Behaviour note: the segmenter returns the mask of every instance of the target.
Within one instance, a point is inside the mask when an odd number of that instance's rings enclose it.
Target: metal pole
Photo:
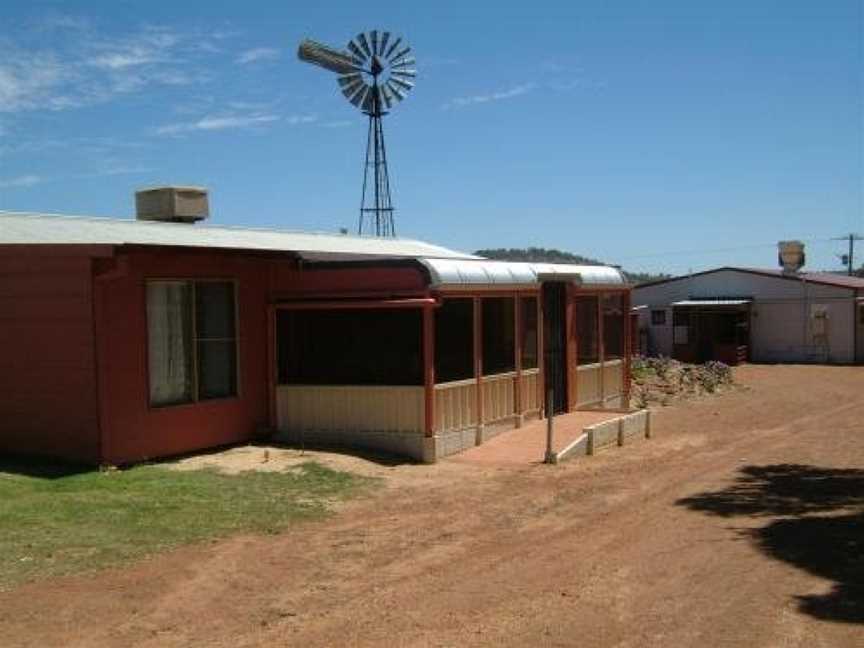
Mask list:
[[[547,392],[546,404],[547,426],[546,452],[545,455],[544,462],[548,464],[555,463],[555,456],[553,450],[553,416],[554,392],[552,388],[550,387]]]

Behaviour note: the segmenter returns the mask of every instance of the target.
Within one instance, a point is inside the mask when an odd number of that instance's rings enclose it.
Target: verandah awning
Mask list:
[[[619,269],[609,266],[595,266],[568,264],[513,262],[489,260],[464,260],[433,258],[419,258],[418,261],[428,270],[430,277],[430,288],[481,286],[521,285],[529,286],[537,285],[544,281],[562,281],[573,282],[584,287],[624,287],[627,282]]]

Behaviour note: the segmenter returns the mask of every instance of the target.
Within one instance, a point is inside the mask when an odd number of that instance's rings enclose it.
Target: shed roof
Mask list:
[[[481,259],[465,260],[423,258],[419,261],[428,269],[431,280],[430,285],[435,288],[450,287],[464,287],[480,285],[534,285],[546,280],[572,281],[585,286],[624,286],[626,282],[622,273],[614,267],[565,264],[510,262]]]
[[[178,246],[184,247],[228,249],[255,251],[293,252],[308,260],[343,260],[361,258],[407,258],[480,259],[478,257],[420,241],[408,239],[396,239],[283,230],[145,221],[0,211],[0,244],[111,245]]]
[[[645,283],[636,286],[636,290],[652,286],[687,280],[692,277],[705,275],[723,271],[731,271],[763,276],[784,280],[800,281],[804,280],[813,283],[855,290],[864,290],[864,278],[853,277],[825,272],[801,272],[793,274],[789,274],[777,269],[768,269],[724,266],[704,271]]]
[[[672,303],[672,306],[688,307],[709,306],[740,306],[752,303],[752,299],[689,299]]]

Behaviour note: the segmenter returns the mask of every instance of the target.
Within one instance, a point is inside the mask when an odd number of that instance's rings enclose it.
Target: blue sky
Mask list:
[[[114,216],[130,216],[135,188],[158,183],[204,184],[210,188],[213,223],[325,230],[356,227],[366,130],[365,118],[338,94],[334,75],[296,60],[296,45],[306,36],[342,47],[358,31],[379,27],[402,33],[415,48],[420,76],[414,92],[384,121],[399,234],[458,248],[543,246],[560,248],[639,270],[681,272],[724,264],[775,266],[777,239],[800,238],[808,242],[808,268],[837,268],[844,245],[829,238],[864,229],[862,99],[862,10],[860,1],[762,0],[713,2],[669,1],[379,3],[375,2],[64,2],[7,0],[0,7],[0,209]]]

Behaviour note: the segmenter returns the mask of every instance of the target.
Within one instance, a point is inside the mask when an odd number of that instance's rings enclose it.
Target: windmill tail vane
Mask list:
[[[372,30],[359,34],[347,43],[346,49],[340,50],[309,39],[302,41],[298,50],[300,60],[316,65],[337,74],[338,85],[344,97],[369,118],[358,233],[373,233],[377,236],[392,237],[396,235],[382,118],[398,103],[402,101],[413,87],[417,74],[411,49],[401,37],[396,37],[387,31]]]

